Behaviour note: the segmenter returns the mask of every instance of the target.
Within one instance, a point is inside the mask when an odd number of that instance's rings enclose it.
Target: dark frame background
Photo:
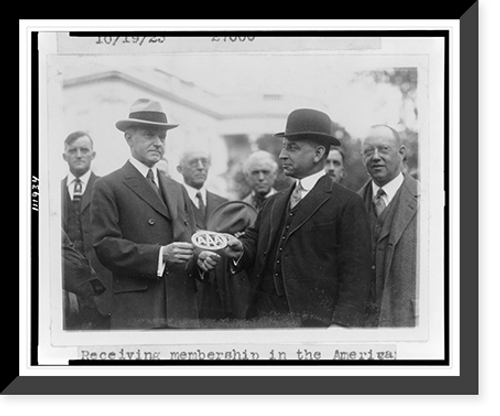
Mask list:
[[[299,376],[295,377],[273,376],[240,377],[222,376],[191,377],[187,376],[162,377],[158,384],[158,377],[106,376],[76,377],[72,376],[36,377],[19,376],[18,365],[12,373],[4,372],[3,395],[36,394],[93,394],[106,395],[125,394],[129,395],[158,394],[180,395],[219,394],[231,395],[244,394],[269,395],[329,395],[424,394],[428,395],[467,394],[478,394],[478,232],[477,228],[478,212],[478,194],[469,192],[466,198],[462,192],[460,203],[460,251],[461,256],[460,265],[460,376],[429,376],[411,377],[407,376],[369,377],[347,376]],[[461,187],[477,191],[478,173],[478,141],[470,142],[470,138],[478,137],[478,5],[476,1],[460,18],[460,128],[461,146],[467,141],[467,155],[461,154],[461,167],[466,157],[469,174],[461,176]],[[3,346],[9,357],[18,358],[18,320],[14,323],[11,341]],[[32,241],[38,241],[38,222],[37,213],[32,211]],[[31,346],[31,364],[37,365],[37,344]],[[38,125],[36,117],[32,117],[32,137],[37,138]],[[37,301],[32,299],[32,321],[37,322]],[[37,158],[33,158],[31,167],[33,175],[38,171]],[[33,272],[38,270],[38,259],[34,255],[31,266]],[[33,99],[32,115],[38,114],[38,101]],[[37,51],[32,51],[32,66],[37,66]],[[32,139],[32,153],[38,154],[37,141]],[[38,338],[37,333],[38,328],[34,325],[32,342]],[[449,121],[449,113],[446,105],[445,121]],[[37,84],[32,84],[32,90],[36,91]],[[18,295],[18,286],[12,288]],[[406,365],[398,361],[395,365]],[[445,212],[445,220],[449,219]]]

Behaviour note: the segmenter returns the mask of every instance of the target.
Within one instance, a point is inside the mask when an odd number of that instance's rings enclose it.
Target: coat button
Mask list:
[[[154,225],[155,223],[154,219],[149,219],[148,221],[149,225]]]

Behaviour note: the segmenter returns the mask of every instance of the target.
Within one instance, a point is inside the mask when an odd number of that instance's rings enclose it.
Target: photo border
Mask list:
[[[473,71],[477,71],[475,65],[476,61],[472,59],[464,60],[464,56],[469,55],[469,56],[477,52],[477,48],[474,42],[478,38],[473,36],[477,32],[474,32],[474,28],[472,28],[472,36],[468,34],[464,36],[467,26],[466,22],[471,26],[477,23],[478,17],[478,13],[477,16],[469,17],[472,13],[471,14],[471,10],[475,11],[473,7],[462,17],[460,31],[461,29],[461,39],[462,41],[460,45],[461,47],[461,76],[464,77],[464,70],[465,68],[464,63],[468,63],[470,67],[472,64],[472,68],[466,69],[477,77],[473,78],[468,76],[466,80],[466,85],[463,81],[464,78],[461,79],[461,108],[464,112],[464,100],[463,96],[464,92],[464,85],[469,87],[475,83],[470,81],[476,81],[478,74]],[[193,391],[193,380],[190,378],[186,379],[182,377],[174,377],[173,384],[174,382],[176,386],[174,390],[180,392],[183,386],[188,388],[184,391],[192,393]],[[231,377],[224,377],[223,379],[217,378],[218,383],[220,387],[216,387],[218,388],[223,387],[223,391],[229,392],[236,387],[235,380],[231,380]],[[471,122],[471,114],[476,115],[477,110],[475,109],[479,107],[473,107],[473,111],[467,111],[467,123],[466,127],[468,127],[469,131],[468,137],[474,137],[474,135],[478,133],[478,129],[470,134],[470,129],[471,131],[472,126],[477,125],[477,120],[475,125],[473,120]],[[351,382],[355,383],[356,387],[359,388],[359,381],[355,377],[351,379],[351,377],[343,377],[338,381],[345,387],[349,386],[353,387],[354,386]],[[211,381],[211,377],[203,377],[202,379],[203,381],[202,386],[208,390],[214,391],[215,386]],[[469,95],[471,92],[473,96],[467,99],[467,105],[477,103],[476,99],[477,89],[469,89]],[[470,253],[476,254],[474,250],[468,250],[468,254],[467,257],[468,261],[467,266],[469,266],[468,273],[475,273],[475,271],[470,269],[471,265],[476,263],[471,262]],[[272,380],[265,380],[265,383],[270,382],[272,383],[272,386],[277,387],[276,384],[281,386],[281,382],[288,378],[282,379],[281,377],[277,377],[281,380],[277,380],[274,376]],[[110,377],[106,377],[103,380],[107,387],[112,384],[115,386],[115,382],[120,378],[111,377],[113,383],[109,383],[111,382]],[[37,109],[38,100],[36,98],[38,97],[33,96],[32,100],[32,104],[33,110]],[[36,133],[33,137],[37,136],[37,124],[33,119],[32,124],[32,132]],[[36,358],[36,348],[32,348],[32,352],[31,359],[32,363],[37,361],[33,358]],[[37,309],[33,303],[31,311],[32,317],[37,315],[36,314]],[[66,379],[66,383],[68,378],[63,376],[61,377],[54,377],[59,380],[57,380],[56,384]],[[127,379],[124,384],[126,385],[132,386],[128,383],[132,380],[130,377],[125,377],[122,379]],[[330,383],[325,383],[322,380],[322,388],[325,387],[330,388]],[[158,377],[152,377],[151,381],[158,385]],[[466,186],[473,186],[473,189],[477,189],[476,184],[474,183],[467,183]],[[461,302],[461,306],[463,307],[467,304],[470,305],[471,303],[469,299],[467,302]],[[391,377],[389,385],[394,381],[400,377]],[[463,285],[461,293],[474,293],[473,291],[469,292],[464,290],[464,286]],[[100,383],[99,379],[95,380],[92,380],[92,384],[93,383],[101,384]],[[449,210],[449,197],[447,193],[446,200],[448,204],[447,206]],[[473,234],[472,238],[466,238],[467,242],[474,239],[475,234]],[[89,379],[93,377],[81,377],[86,381],[90,381]],[[472,223],[470,219],[475,217],[468,216],[468,224]],[[462,205],[463,199],[461,202],[461,212],[463,215],[464,209]],[[37,57],[32,55],[32,61],[36,62]],[[141,377],[141,385],[144,383],[145,379],[144,377]],[[464,126],[463,118],[462,117],[461,126],[462,130]],[[463,223],[461,223],[461,229],[462,233],[464,232]],[[471,176],[469,172],[468,177],[469,181],[471,177],[474,179],[474,175]],[[404,362],[400,361],[399,360],[398,365],[404,365]],[[477,228],[472,228],[473,232],[477,233]],[[46,377],[36,377],[39,381]],[[161,391],[165,392],[163,383],[159,384],[163,386]],[[476,316],[472,313],[473,314],[466,314],[470,317]],[[476,281],[473,279],[469,279],[469,283]],[[463,141],[464,135],[462,131],[461,139]],[[35,90],[36,82],[33,85],[33,91]],[[32,166],[33,170],[37,169],[37,166]],[[289,362],[288,361],[287,365],[296,365]],[[264,383],[264,380],[259,380],[259,386],[261,382]],[[464,352],[462,344],[461,346],[461,352]],[[134,392],[138,392],[137,387],[135,387]],[[32,150],[36,152],[36,147],[33,147]],[[464,38],[467,38],[467,43],[464,42]],[[461,316],[463,320],[464,314],[462,312]],[[71,381],[75,379],[74,377],[70,377]],[[463,283],[463,274],[461,274],[462,278],[462,285]],[[468,149],[470,148],[470,143],[468,143]],[[448,184],[448,177],[446,177],[446,181]],[[464,265],[462,259],[462,270]],[[462,322],[462,332],[463,330],[463,326],[464,322]],[[184,362],[182,365],[186,365],[188,363]],[[37,114],[37,111],[34,111],[33,114]],[[461,371],[465,369],[461,366]],[[470,156],[470,152],[468,151],[468,156]],[[149,377],[146,377],[146,380],[149,380]],[[294,383],[292,383],[297,386],[299,384]],[[121,380],[118,384],[122,384]],[[279,386],[276,390],[280,390]],[[467,49],[467,44],[468,44],[469,49]],[[289,381],[284,384],[289,384]],[[59,388],[64,386],[59,385]],[[447,290],[444,291],[448,294]],[[7,389],[4,394],[9,390]],[[328,391],[332,391],[331,389],[327,390]],[[470,165],[470,161],[468,167],[468,169]],[[474,169],[472,173],[475,173]],[[447,216],[446,219],[450,219]],[[32,232],[35,232],[32,228]],[[463,250],[463,244],[461,248]],[[36,334],[36,340],[38,335]],[[325,365],[323,362],[321,365]],[[188,384],[184,384],[185,381]],[[264,387],[263,383],[261,387]],[[473,143],[474,145],[478,143]],[[15,385],[13,383],[11,386]],[[172,389],[168,391],[173,391]],[[270,390],[265,390],[268,392]],[[337,389],[333,391],[338,391]],[[31,159],[35,160],[36,158]],[[448,308],[445,309],[448,311]],[[468,17],[468,19],[464,19]],[[470,199],[468,202],[470,203]],[[299,381],[295,379],[295,381]],[[34,220],[37,221],[37,219]],[[220,363],[217,364],[220,365]],[[306,382],[309,383],[309,381]],[[210,385],[210,387],[207,386]]]

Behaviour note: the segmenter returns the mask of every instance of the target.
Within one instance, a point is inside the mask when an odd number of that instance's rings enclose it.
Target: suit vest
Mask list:
[[[284,245],[295,218],[295,215],[300,208],[301,204],[298,204],[291,210],[289,202],[285,211],[280,221],[279,229],[279,238],[274,239],[268,255],[264,269],[262,273],[262,283],[260,289],[267,293],[271,293],[280,297],[286,297],[283,278],[282,265],[282,254],[284,249]]]
[[[370,221],[372,238],[371,245],[373,260],[375,266],[372,281],[371,297],[373,301],[377,300],[380,301],[384,282],[385,258],[384,254],[387,248],[388,238],[379,241],[380,235],[386,227],[390,227],[395,215],[399,201],[400,192],[401,187],[384,211],[377,217],[374,210],[373,203],[370,203],[368,212]],[[369,192],[370,202],[372,199],[372,191]]]
[[[67,222],[65,231],[75,247],[80,253],[85,254],[85,250],[84,243],[82,227],[81,210],[81,201],[72,201],[68,193],[68,204],[66,205],[67,213]]]

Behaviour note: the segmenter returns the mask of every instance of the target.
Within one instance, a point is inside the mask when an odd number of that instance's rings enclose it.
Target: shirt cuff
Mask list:
[[[159,257],[158,262],[157,275],[158,277],[162,277],[164,273],[167,263],[163,258],[163,251],[164,247],[162,246],[159,251]]]
[[[243,251],[238,258],[234,259],[232,259],[232,261],[230,265],[230,272],[233,274],[235,274],[237,270],[237,268],[243,256]]]

